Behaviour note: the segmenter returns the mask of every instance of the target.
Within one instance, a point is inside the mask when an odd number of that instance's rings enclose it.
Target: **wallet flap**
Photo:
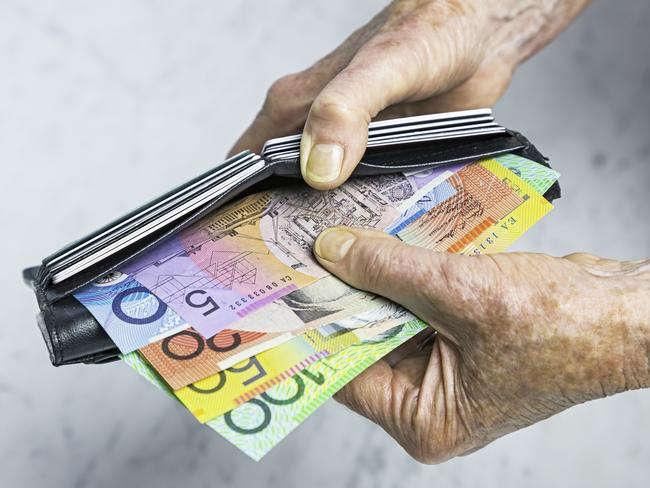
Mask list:
[[[37,289],[41,290],[44,302],[51,303],[64,298],[85,285],[116,269],[127,261],[143,253],[169,236],[190,225],[234,198],[256,183],[263,180],[272,174],[272,169],[269,165],[264,167],[250,175],[222,194],[178,220],[173,221],[149,235],[146,240],[140,240],[136,245],[125,248],[101,260],[98,264],[88,267],[59,283],[53,283],[45,277],[42,265],[32,285]]]

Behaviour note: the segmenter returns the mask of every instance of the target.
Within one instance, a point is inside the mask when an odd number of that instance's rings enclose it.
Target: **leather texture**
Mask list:
[[[236,197],[281,185],[286,177],[301,177],[297,158],[274,161],[261,171],[252,175],[226,194],[204,206],[185,218],[152,235],[145,244],[133,249],[126,249],[106,261],[54,286],[44,285],[40,278],[42,271],[39,267],[27,268],[23,274],[24,279],[34,290],[40,310],[37,320],[47,346],[52,364],[56,366],[79,363],[104,363],[118,358],[119,350],[96,320],[72,295],[75,290],[117,268],[127,261],[155,245],[168,236],[191,224]],[[462,162],[467,162],[508,152],[515,153],[549,167],[548,161],[526,138],[513,130],[502,134],[449,141],[437,141],[431,144],[421,143],[406,146],[374,148],[365,154],[355,174],[368,175],[428,168]],[[555,183],[544,196],[550,201],[560,197],[559,183]]]

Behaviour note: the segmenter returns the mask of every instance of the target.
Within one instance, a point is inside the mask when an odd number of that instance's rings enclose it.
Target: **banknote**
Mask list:
[[[259,460],[322,403],[350,379],[344,380],[334,391],[326,393],[321,400],[312,404],[309,399],[305,401],[299,391],[309,391],[310,387],[317,389],[333,371],[328,367],[328,363],[351,352],[352,347],[309,366],[294,378],[276,385],[251,401],[218,418],[211,420],[207,424],[254,459]],[[474,254],[500,252],[526,231],[544,215],[553,208],[537,191],[545,191],[553,182],[535,185],[534,177],[531,172],[522,172],[530,179],[529,183],[493,161],[486,161],[485,166],[496,176],[500,178],[522,197],[522,203],[510,213],[486,231],[490,236],[482,235],[463,251],[473,251]],[[276,398],[295,398],[294,403],[280,404],[272,402]],[[537,163],[526,160],[516,162],[524,168]],[[492,242],[484,242],[488,238],[492,238]]]
[[[486,191],[479,185],[470,185],[466,188],[463,187],[463,180],[459,180],[457,176],[460,171],[468,170],[479,166],[479,163],[461,167],[456,173],[450,172],[449,178],[440,184],[446,185],[454,179],[454,192],[459,192],[465,197],[459,200],[456,193],[442,202],[436,208],[443,206],[448,200],[455,199],[454,204],[445,207],[448,224],[446,229],[450,236],[442,245],[429,242],[424,242],[431,248],[442,251],[447,250],[444,244],[455,243],[454,239],[459,240],[466,236],[463,227],[469,227],[467,224],[470,218],[475,218],[471,211],[481,204],[480,210],[487,209],[493,213],[495,221],[504,216],[522,200],[494,175],[483,168],[470,170],[474,173],[478,172],[480,177],[485,179],[485,186],[493,186],[493,191]],[[321,322],[327,320],[328,312],[319,306],[325,301],[318,297],[327,296],[332,285],[331,278],[328,276],[301,290],[297,290],[274,303],[282,308],[296,310],[302,314],[302,320],[308,328],[310,315],[316,315]],[[498,191],[504,193],[510,204],[504,209],[492,209],[493,203],[490,199]],[[346,296],[346,289],[351,293],[361,293],[336,279],[337,287],[336,295]],[[375,306],[372,301],[365,298],[363,302],[359,301],[354,313],[360,313],[365,309]],[[327,302],[329,310],[344,310],[345,306],[339,306],[336,299]],[[296,297],[296,303],[283,308],[281,302]],[[528,164],[537,164],[532,161]],[[465,177],[471,182],[471,178]],[[467,202],[466,206],[462,205]]]
[[[127,275],[119,272],[114,272],[108,274],[100,279],[85,286],[74,293],[74,297],[86,307],[104,329],[122,353],[128,353],[189,327],[176,313],[141,284]]]
[[[270,388],[263,393],[224,415],[209,421],[207,425],[224,437],[252,458],[259,460],[336,392],[379,359],[427,327],[426,323],[415,320],[397,327],[378,338],[346,349],[305,368],[302,372]]]
[[[553,205],[540,195],[538,191],[546,191],[560,174],[548,177],[539,169],[542,178],[538,180],[530,173],[536,169],[520,161],[516,163],[523,171],[512,172],[504,167],[499,157],[498,158],[481,163],[521,197],[522,203],[507,215],[478,235],[459,252],[463,254],[481,254],[501,252],[506,250],[510,245],[552,209]],[[516,175],[528,173],[526,179]]]
[[[410,244],[439,251],[459,252],[466,245],[465,241],[470,240],[508,214],[522,202],[521,197],[486,168],[482,162],[462,168],[447,180],[456,190],[452,196],[422,215],[396,234],[399,238]]]
[[[305,287],[328,274],[314,260],[311,249],[314,240],[323,229],[336,225],[347,225],[383,229],[399,215],[396,207],[416,191],[412,182],[404,175],[387,175],[379,177],[355,179],[334,190],[322,192],[300,186],[253,195],[212,215],[179,233],[125,266],[122,270],[140,282],[206,337],[210,337],[239,319],[291,292]]]
[[[105,328],[123,353],[139,348],[156,367],[161,369],[174,388],[179,388],[210,374],[230,367],[242,360],[279,344],[307,330],[354,313],[356,309],[367,310],[373,306],[365,303],[379,301],[374,296],[351,289],[332,277],[326,277],[319,287],[320,292],[312,293],[308,286],[299,289],[282,300],[277,300],[262,310],[256,310],[230,324],[228,330],[220,332],[209,342],[197,329],[185,330],[176,337],[161,339],[177,330],[186,329],[188,325],[172,308],[152,294],[132,277],[127,284],[125,274],[114,273],[97,284],[90,285],[77,293],[77,298],[87,306]],[[437,183],[448,171],[439,170],[423,172],[407,176],[393,175],[380,179],[366,178],[360,187],[372,189],[388,206],[395,206]],[[210,355],[214,371],[198,370],[190,371],[188,375],[178,374],[182,368],[172,368],[162,361],[186,361],[182,364],[189,367],[188,358],[193,359],[200,351]],[[105,286],[115,281],[117,276],[122,276],[112,287]],[[132,290],[127,293],[122,289],[127,286]],[[129,304],[132,312],[123,310]],[[277,295],[269,293],[271,299]]]
[[[323,308],[329,307],[329,309],[340,310],[346,308],[337,306],[338,300],[335,296],[346,296],[345,290],[355,291],[344,283],[337,281],[337,292],[328,296],[327,300],[323,299],[330,287],[334,287],[332,283],[327,282],[325,278],[302,290],[298,290],[278,301],[287,300],[286,306],[282,308],[286,311],[293,309],[302,314],[302,320],[308,327],[310,315],[317,315],[322,321],[329,314]],[[559,175],[546,172],[547,168],[533,161],[515,156],[508,160],[510,171],[504,172],[501,166],[489,166],[493,171],[497,173],[502,180],[513,171],[515,174],[521,174],[524,181],[528,181],[533,188],[546,191]],[[540,201],[540,207],[553,208],[542,201],[544,199],[537,194],[535,201]],[[455,165],[449,173],[455,173],[468,165]],[[296,297],[294,305],[288,306],[289,300],[292,296]],[[363,307],[357,307],[354,312],[358,314],[363,311]],[[546,180],[539,183],[535,178],[539,176]],[[519,195],[523,201],[525,195]],[[543,214],[538,213],[537,220]],[[536,192],[530,191],[531,197]],[[303,295],[299,300],[298,295]],[[528,223],[532,226],[532,220]],[[498,163],[500,158],[495,159]],[[533,202],[528,202],[526,206]]]
[[[333,324],[308,331],[282,344],[250,358],[235,366],[173,392],[177,397],[200,422],[205,422],[230,410],[240,404],[265,391],[274,385],[294,375],[309,365],[337,352],[381,334],[400,323],[399,319],[381,320],[374,327],[342,328]],[[409,313],[401,314],[402,323],[413,317]]]

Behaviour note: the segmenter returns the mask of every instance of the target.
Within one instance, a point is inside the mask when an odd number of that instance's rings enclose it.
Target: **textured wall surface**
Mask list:
[[[35,300],[19,280],[21,268],[38,262],[45,254],[217,162],[257,110],[270,83],[280,75],[303,68],[328,51],[381,7],[383,1],[253,1],[207,2],[0,0],[0,261],[2,265],[0,343],[0,485],[9,487],[210,486],[496,486],[642,487],[650,485],[650,391],[629,393],[578,407],[498,441],[475,454],[437,466],[418,466],[380,429],[331,401],[260,463],[255,464],[121,364],[52,368],[34,320]],[[650,256],[647,191],[650,183],[650,34],[650,4],[647,0],[599,1],[554,43],[520,69],[509,92],[496,109],[500,122],[524,132],[548,155],[563,174],[564,196],[555,211],[516,245],[517,249],[561,254],[582,249],[623,260]]]

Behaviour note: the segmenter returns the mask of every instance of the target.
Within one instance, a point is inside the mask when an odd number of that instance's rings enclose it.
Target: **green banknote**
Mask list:
[[[255,460],[259,460],[312,413],[346,384],[379,359],[427,327],[426,323],[416,319],[395,328],[381,338],[350,347],[336,354],[314,363],[296,375],[272,387],[263,393],[224,415],[210,421],[206,424]]]
[[[371,365],[388,353],[427,327],[426,323],[416,319],[397,326],[378,337],[350,347],[336,354],[321,360],[294,376],[272,387],[263,393],[224,415],[208,422],[208,426],[220,434],[255,460],[259,460],[337,391]],[[123,361],[151,383],[172,397],[176,398],[168,385],[136,351],[122,356]]]

